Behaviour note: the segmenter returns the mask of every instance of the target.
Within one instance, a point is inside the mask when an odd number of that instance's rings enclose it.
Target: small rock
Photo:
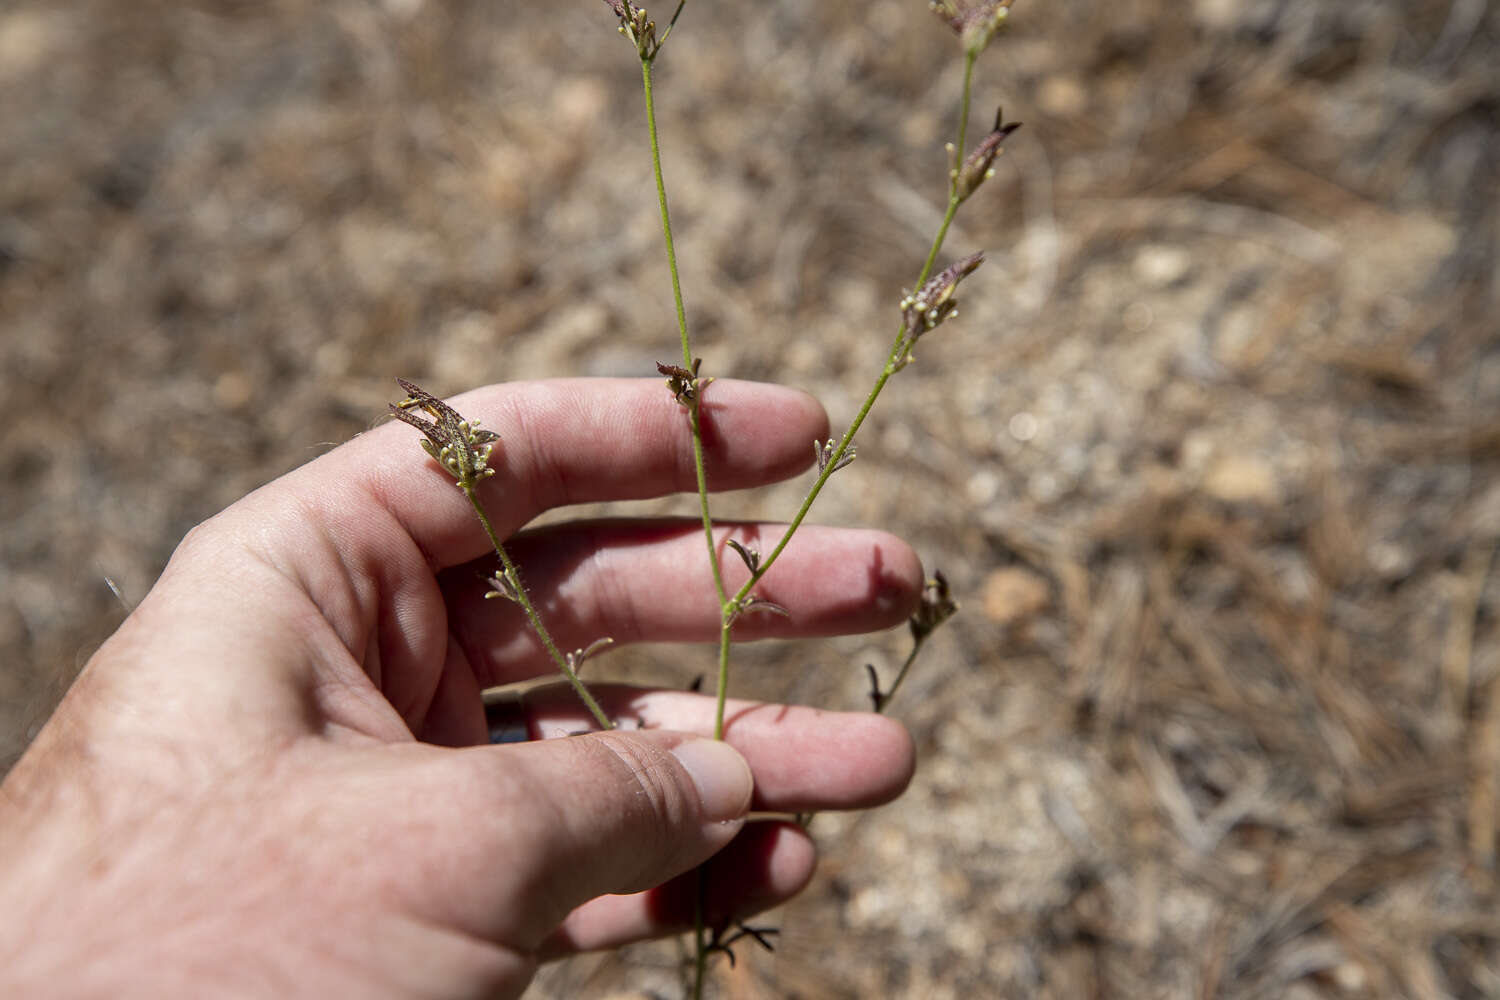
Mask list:
[[[1144,247],[1136,254],[1133,264],[1134,275],[1149,288],[1158,289],[1166,288],[1179,282],[1187,275],[1192,263],[1191,255],[1186,248],[1171,245],[1153,244]]]
[[[1038,104],[1047,114],[1062,118],[1075,117],[1081,114],[1087,106],[1087,92],[1083,84],[1075,77],[1063,74],[1054,74],[1043,80],[1038,90],[1037,97]]]
[[[1408,577],[1415,567],[1416,558],[1410,549],[1392,542],[1382,541],[1370,545],[1367,555],[1367,563],[1384,581],[1397,581]]]
[[[610,97],[606,84],[598,78],[586,76],[568,81],[558,88],[553,97],[554,108],[559,117],[570,127],[581,130],[592,126],[608,108]]]
[[[1256,503],[1268,505],[1276,503],[1280,497],[1280,491],[1274,470],[1266,460],[1253,455],[1225,455],[1216,460],[1208,469],[1202,484],[1204,491],[1214,498],[1227,503]]]
[[[1246,15],[1240,0],[1198,0],[1194,6],[1197,19],[1202,25],[1212,31],[1229,31]]]
[[[384,0],[384,8],[395,18],[402,21],[408,21],[420,13],[425,0]]]
[[[1001,479],[994,471],[987,469],[981,469],[973,474],[966,484],[965,489],[969,502],[978,506],[982,506],[990,503],[999,495],[1001,484]]]
[[[1039,427],[1039,422],[1035,416],[1028,412],[1022,411],[1013,415],[1008,423],[1009,433],[1019,442],[1029,442],[1036,437]]]
[[[1134,333],[1142,333],[1151,328],[1154,321],[1154,311],[1148,303],[1137,301],[1126,306],[1121,315],[1122,324],[1127,331]]]
[[[1063,487],[1056,476],[1050,472],[1042,471],[1029,478],[1027,484],[1027,491],[1032,500],[1039,504],[1049,504],[1057,500],[1063,491]]]
[[[62,16],[42,10],[6,12],[0,19],[0,80],[11,80],[46,66],[56,58],[68,35],[70,26]]]
[[[1050,588],[1046,580],[1032,571],[1017,565],[994,570],[985,580],[982,595],[983,612],[990,621],[1007,626],[1022,623],[1036,616],[1048,605],[1051,599]]]
[[[228,371],[220,375],[215,381],[212,392],[214,400],[220,409],[226,411],[240,410],[251,402],[254,396],[254,383],[248,375],[241,371]]]

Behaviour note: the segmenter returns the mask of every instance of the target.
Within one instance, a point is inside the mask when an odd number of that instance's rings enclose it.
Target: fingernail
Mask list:
[[[691,777],[697,789],[705,817],[716,822],[741,818],[748,810],[753,789],[753,780],[748,765],[739,753],[722,741],[703,739],[692,739],[679,744],[671,751]]]

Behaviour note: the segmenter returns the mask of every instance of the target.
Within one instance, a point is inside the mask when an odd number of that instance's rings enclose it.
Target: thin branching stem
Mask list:
[[[852,422],[827,460],[796,513],[776,545],[728,602],[728,607],[735,607],[767,573],[800,527],[830,476],[838,469],[840,462],[889,379],[899,368],[902,355],[907,346],[908,325],[902,321],[883,367]],[[930,276],[960,203],[955,176],[950,176],[950,187],[947,207],[924,264],[913,287],[920,288]],[[726,685],[730,636],[727,620],[720,637],[719,671],[720,679],[715,721],[715,734],[721,737],[726,700]],[[967,130],[975,53],[966,52],[961,108],[958,127],[958,154],[961,159]]]
[[[657,193],[683,359],[683,367],[691,372],[694,367],[663,175],[652,85],[652,58],[642,58],[641,63],[653,172]],[[701,392],[694,392],[687,402],[700,511],[717,597],[723,610],[727,594],[714,537],[712,516],[710,510],[701,429]]]
[[[677,320],[685,367],[691,369],[692,358],[682,293],[660,156],[658,129],[655,112],[652,79],[652,61],[644,58],[641,63],[653,172],[658,198],[666,251],[670,274]]]
[[[948,207],[920,274],[913,287],[920,288],[930,275],[961,200],[958,190],[958,176],[955,170],[950,173]],[[964,73],[955,157],[955,165],[963,161],[965,154],[965,147],[970,108],[973,70],[978,52],[966,50]]]
[[[733,620],[730,615],[725,614],[721,625],[718,662],[718,677],[716,701],[714,739],[723,739],[724,717],[727,700],[728,677],[730,653],[731,635]],[[733,600],[742,599],[749,591],[750,583],[748,580]],[[752,573],[752,580],[756,577]]]
[[[460,487],[468,499],[503,566],[503,570],[512,587],[511,593],[526,615],[531,626],[549,654],[601,728],[607,730],[615,728],[613,723],[604,712],[555,643],[521,583],[518,569],[509,556],[491,522],[484,507],[477,494],[477,487],[471,483],[459,482]]]
[[[923,641],[919,640],[914,643],[912,648],[902,665],[895,679],[882,695],[879,706],[876,711],[883,714],[906,678],[911,667],[917,658],[923,646]]]
[[[715,728],[714,738],[722,740],[722,718],[728,666],[727,638],[732,615],[715,540],[706,476],[701,427],[701,391],[693,391],[687,402],[700,513],[716,594],[720,607],[722,637],[718,686],[719,722]],[[643,85],[653,169],[684,366],[688,371],[696,371],[690,341],[661,162],[652,83],[653,57],[643,57],[641,61]],[[693,1000],[701,1000],[706,977],[709,951],[704,918],[705,870],[699,866],[694,921],[695,953],[692,990]]]
[[[701,1000],[707,975],[707,965],[709,949],[708,931],[705,924],[705,911],[707,880],[705,865],[700,865],[697,872],[697,879],[694,918],[694,934],[695,952],[691,1000]]]
[[[855,417],[831,455],[825,457],[820,472],[796,514],[771,553],[752,569],[749,578],[731,598],[728,594],[717,549],[709,501],[701,426],[701,391],[691,392],[685,400],[688,412],[701,519],[721,615],[714,738],[723,739],[732,627],[754,586],[762,579],[802,524],[830,475],[839,469],[854,438],[891,376],[905,364],[911,344],[907,322],[903,319],[881,371]],[[656,51],[641,50],[641,67],[653,168],[682,353],[683,368],[696,374],[683,299],[662,169],[651,74]],[[694,916],[695,955],[691,996],[702,1000],[710,945],[705,920],[706,874],[700,865]],[[921,288],[931,275],[961,200],[956,169],[950,175],[947,207],[914,287]],[[973,73],[977,50],[966,50],[959,125],[957,132],[957,157],[962,158],[967,132]],[[527,602],[525,607],[553,657],[565,663]],[[920,648],[919,640],[901,669],[886,698],[899,688]],[[486,521],[486,528],[510,575],[514,570]],[[587,704],[594,704],[571,670],[565,669]],[[682,9],[679,3],[673,22]]]

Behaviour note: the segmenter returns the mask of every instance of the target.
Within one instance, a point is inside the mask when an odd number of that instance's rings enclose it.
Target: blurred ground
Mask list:
[[[882,403],[815,517],[896,529],[952,579],[965,605],[894,706],[919,739],[923,766],[907,798],[874,814],[817,818],[826,862],[808,895],[782,913],[776,955],[742,953],[725,997],[1475,997],[1500,995],[1495,845],[1500,771],[1500,347],[1496,241],[1500,236],[1500,13],[1484,0],[1019,1],[1012,28],[981,61],[974,126],[998,104],[1026,124],[949,239],[950,257],[988,247],[991,261],[966,286],[961,318],[930,338]],[[675,350],[633,55],[598,0],[537,5],[411,0],[10,0],[0,8],[0,374],[8,404],[0,441],[0,759],[11,760],[97,643],[147,589],[184,530],[248,490],[373,424],[401,373],[445,393],[483,381],[581,373],[642,375]],[[808,387],[845,426],[878,364],[936,220],[959,79],[955,41],[919,1],[691,4],[657,71],[665,155],[693,328],[710,371]],[[740,692],[848,707],[864,701],[863,662],[891,670],[906,648],[898,634],[815,645],[754,647],[740,656]],[[544,973],[536,997],[676,990],[673,946],[575,961]],[[616,673],[680,684],[702,669],[706,652],[654,649],[611,656]],[[786,516],[797,487],[725,500],[722,514]]]

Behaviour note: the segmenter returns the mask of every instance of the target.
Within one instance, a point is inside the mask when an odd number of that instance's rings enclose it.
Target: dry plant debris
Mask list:
[[[1304,4],[1056,0],[1017,17],[981,105],[1025,121],[962,222],[962,245],[990,248],[940,349],[925,348],[819,507],[818,518],[895,526],[941,567],[971,609],[944,629],[900,700],[923,749],[922,772],[905,800],[872,816],[820,817],[820,834],[840,842],[807,900],[784,911],[776,955],[745,953],[724,988],[735,997],[927,996],[1476,997],[1500,994],[1500,908],[1494,867],[1500,754],[1500,351],[1495,334],[1500,188],[1500,11],[1473,0],[1315,0]],[[68,677],[150,583],[183,530],[247,490],[367,426],[399,371],[445,393],[484,379],[572,374],[650,375],[669,338],[645,159],[613,155],[635,145],[634,74],[590,3],[536,6],[457,2],[15,0],[0,14],[0,360],[11,405],[1,436],[0,733],[12,758]],[[940,119],[959,84],[920,3],[781,2],[696,8],[693,43],[674,50],[661,110],[694,324],[719,373],[802,384],[826,399],[837,427],[869,380],[850,342],[884,335],[910,243],[932,228]],[[908,637],[898,633],[812,651],[761,645],[741,658],[745,693],[853,706],[867,698],[866,661],[889,677]],[[537,997],[670,988],[678,955],[665,946],[570,962],[545,973]],[[649,678],[678,661],[687,681],[702,657],[653,649]],[[745,498],[744,516],[788,508],[781,494]],[[943,512],[958,494],[979,511],[955,530]]]

